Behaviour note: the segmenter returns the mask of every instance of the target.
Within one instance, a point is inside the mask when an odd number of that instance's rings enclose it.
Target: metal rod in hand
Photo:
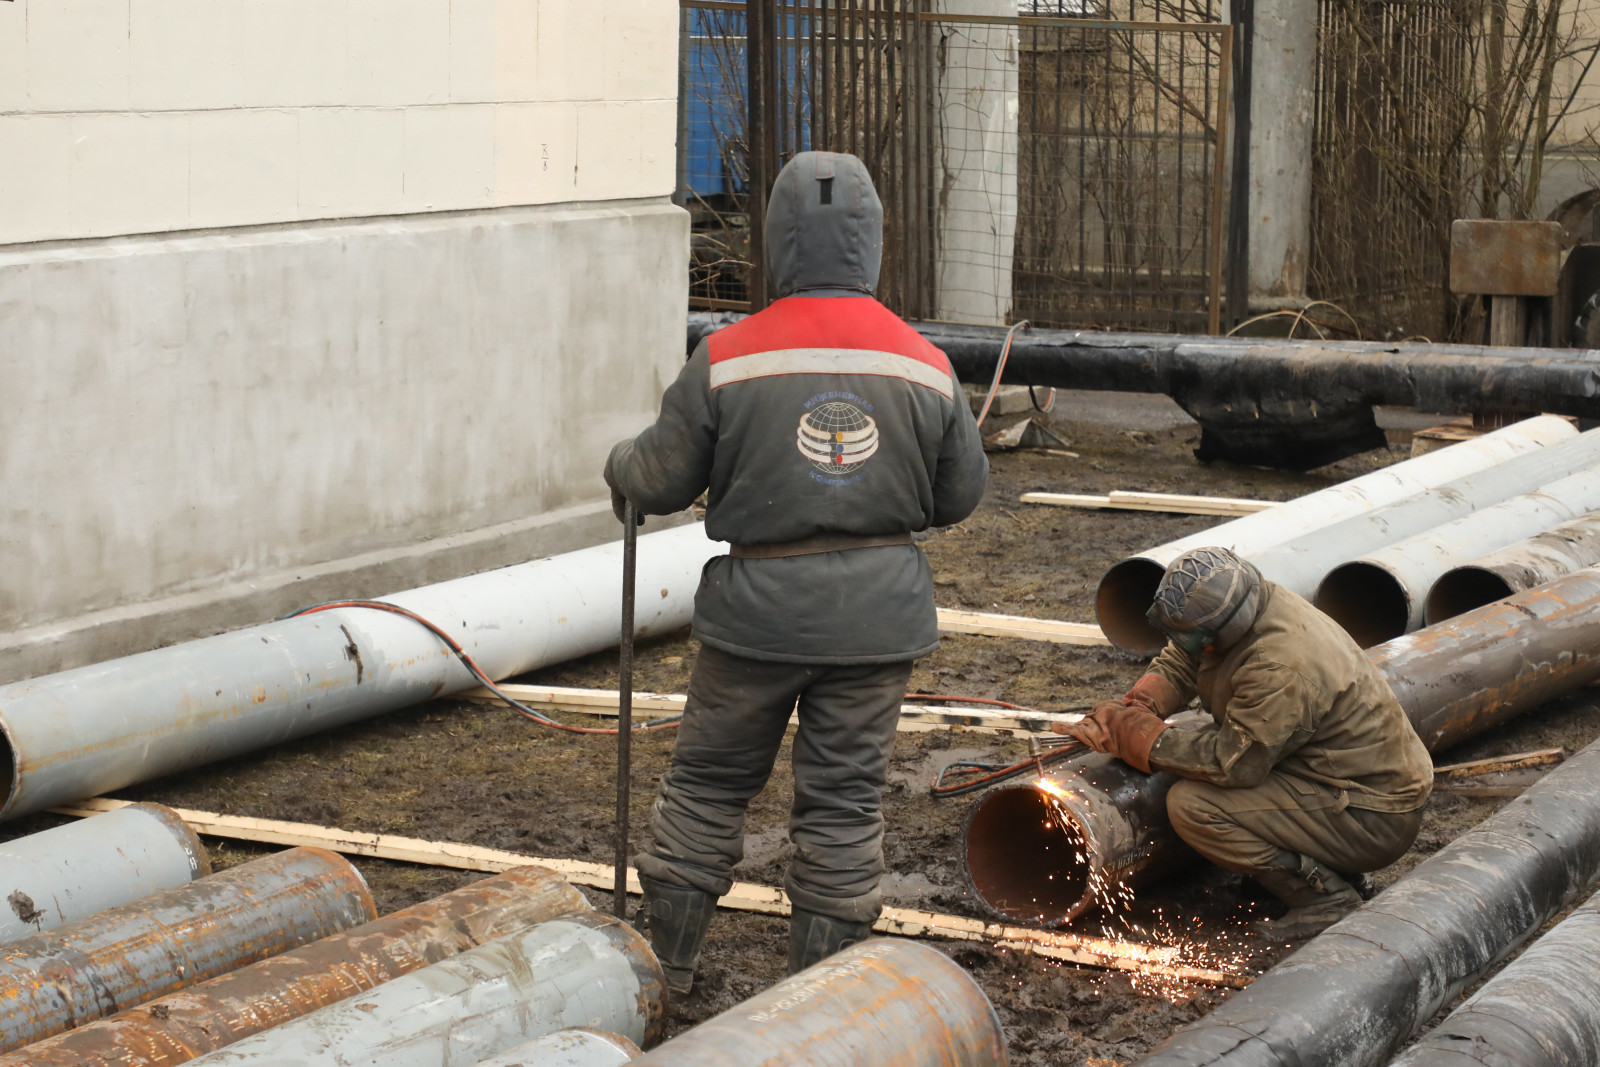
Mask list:
[[[629,809],[631,789],[631,755],[635,589],[637,546],[637,518],[634,504],[630,501],[624,507],[622,610],[619,673],[619,702],[617,756],[617,806],[615,824],[614,914],[625,921],[627,908],[627,869],[629,830]]]

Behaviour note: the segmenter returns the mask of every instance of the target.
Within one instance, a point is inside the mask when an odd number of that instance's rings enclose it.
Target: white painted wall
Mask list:
[[[668,195],[674,184],[677,5],[670,0],[14,0],[0,7],[0,243],[432,211]]]

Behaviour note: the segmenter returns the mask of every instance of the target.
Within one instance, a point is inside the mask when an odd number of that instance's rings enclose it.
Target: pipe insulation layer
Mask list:
[[[641,1053],[637,1045],[622,1036],[586,1028],[576,1028],[551,1034],[479,1063],[476,1067],[619,1067],[639,1057]]]
[[[1488,469],[1509,460],[1577,439],[1578,431],[1565,419],[1546,416],[1525,420],[1483,436],[1414,458],[1142,552],[1110,567],[1098,586],[1095,605],[1098,620],[1107,637],[1120,648],[1151,655],[1160,650],[1164,640],[1144,616],[1169,563],[1182,553],[1198,547],[1225,547],[1251,559],[1296,537],[1368,513]]]
[[[0,687],[0,819],[23,815],[472,688],[478,684],[438,637],[413,621],[381,611],[351,608],[302,616]],[[621,546],[618,542],[412,590],[383,599],[425,617],[454,635],[490,677],[498,679],[603,650],[620,640]],[[669,632],[689,624],[703,564],[723,547],[707,539],[701,523],[639,537],[636,630],[639,635]]]
[[[211,874],[209,858],[197,835],[171,810],[158,805],[137,804],[109,813],[117,818],[81,820],[0,844],[0,896],[7,906],[0,908],[0,945],[31,936]]]
[[[898,939],[872,939],[849,948],[676,1037],[635,1061],[641,1067],[767,1067],[836,1064],[881,1064],[908,1067],[1003,1067],[1010,1062],[998,1017],[982,990],[960,965],[932,947]]]
[[[967,819],[963,856],[969,880],[978,899],[996,916],[1015,921],[1058,926],[1099,903],[1120,883],[1132,883],[1193,858],[1167,822],[1164,799],[1174,780],[1167,774],[1145,775],[1110,757],[1094,755],[1054,763],[1037,781],[988,791],[975,802]],[[1600,678],[1600,570],[1585,570],[1368,650],[1369,659],[1385,679],[1430,752],[1439,752]],[[1203,712],[1189,722],[1174,717],[1176,727],[1211,721]]]
[[[1600,510],[1486,555],[1443,573],[1427,593],[1423,618],[1429,626],[1519,592],[1564,576],[1582,568],[1600,564]]]
[[[297,848],[265,857],[0,948],[0,1053],[14,1049],[374,919],[374,902],[360,873],[344,858],[320,848]]]
[[[174,1067],[446,959],[560,916],[592,910],[581,893],[554,871],[522,866],[435,899],[217,977],[102,1020],[84,1025],[0,1058],[0,1067]]]
[[[620,1034],[639,1045],[657,1039],[662,1022],[664,986],[660,968],[646,943],[630,927],[613,917],[587,913],[562,917],[487,944],[191,1061],[195,1065],[269,1064],[278,1067],[466,1067],[546,1034],[575,1027],[589,1027]]]
[[[1157,1067],[1305,1065],[1360,1067],[1382,1063],[1466,986],[1537,932],[1548,919],[1591,887],[1600,873],[1600,746],[1599,742],[1579,752],[1505,808],[1422,863],[1412,873],[1313,940],[1203,1018],[1180,1031],[1142,1063]]]
[[[1576,1067],[1600,1064],[1600,981],[1596,980],[1594,950],[1600,943],[1600,896],[1598,892],[1496,975],[1396,1061],[1392,1067],[1469,1067],[1473,1064],[1512,1067]]]
[[[1338,622],[1365,649],[1422,627],[1426,594],[1436,581],[1452,568],[1600,508],[1600,468],[1591,468],[1551,482],[1532,492],[1514,496],[1335,567],[1320,582],[1313,600],[1318,608]]]

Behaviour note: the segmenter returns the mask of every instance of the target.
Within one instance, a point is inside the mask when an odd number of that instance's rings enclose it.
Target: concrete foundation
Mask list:
[[[689,217],[664,198],[0,247],[0,370],[8,415],[0,423],[0,573],[0,681],[58,670],[274,617],[298,606],[338,597],[371,596],[614,538],[617,529],[599,472],[609,446],[653,419],[660,394],[682,363]]]

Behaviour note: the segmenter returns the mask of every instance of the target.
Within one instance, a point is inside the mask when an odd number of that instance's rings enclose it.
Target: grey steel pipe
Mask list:
[[[1040,781],[992,790],[975,801],[967,820],[963,854],[969,880],[978,899],[996,915],[1012,921],[1059,925],[1095,905],[1109,887],[1155,874],[1186,859],[1186,850],[1168,823],[1163,802],[1173,780],[1168,774],[1145,775],[1102,755],[1055,763]],[[1600,678],[1600,568],[1585,570],[1378,646],[1368,652],[1430,751],[1443,750]]]
[[[618,1067],[639,1057],[641,1052],[637,1045],[622,1036],[586,1028],[574,1028],[551,1034],[479,1063],[477,1067]]]
[[[1184,1028],[1143,1062],[1154,1067],[1302,1065],[1357,1067],[1382,1063],[1466,986],[1527,939],[1600,877],[1600,743],[1581,751],[1495,815],[1419,865],[1411,874],[1304,946],[1204,1018]]]
[[[1589,515],[1488,554],[1442,574],[1427,593],[1424,610],[1425,623],[1430,626],[1515,593],[1559,578],[1582,568],[1600,564],[1600,510]]]
[[[830,1064],[889,1065],[909,1067],[1004,1067],[1009,1061],[1001,1024],[984,993],[960,965],[932,947],[898,939],[874,939],[855,945],[661,1045],[634,1062],[641,1067],[770,1067]]]
[[[197,1067],[230,1064],[270,1064],[276,1067],[357,1067],[466,1067],[540,1036],[580,1025],[618,1033],[639,1044],[659,1038],[665,985],[653,953],[636,932],[614,917],[588,913],[565,916],[492,942],[191,1061]]]
[[[342,857],[318,848],[296,848],[229,869],[0,948],[0,1052],[6,1052],[375,918],[375,907],[361,874]]]
[[[0,944],[18,940],[211,874],[209,857],[195,833],[172,810],[155,804],[136,804],[98,817],[74,822],[0,844],[0,895],[7,905],[0,909]]]
[[[1396,1061],[1391,1067],[1467,1067],[1474,1064],[1513,1067],[1587,1067],[1600,1063],[1600,982],[1596,979],[1594,949],[1600,942],[1600,896],[1598,892],[1484,985]]]
[[[340,609],[276,622],[0,687],[0,819],[15,817],[471,688],[478,683],[436,636],[411,620],[375,610]],[[497,679],[616,646],[620,636],[614,589],[621,566],[620,546],[614,543],[392,595],[384,599],[422,615],[452,633],[490,676]],[[647,535],[638,540],[640,602],[635,632],[664,633],[688,625],[703,563],[723,547],[707,539],[701,523]]]
[[[1579,433],[1564,419],[1544,417],[1526,420],[1478,438],[1418,457],[1148,550],[1118,562],[1105,573],[1097,589],[1095,605],[1098,621],[1109,639],[1122,649],[1149,654],[1159,651],[1165,639],[1144,618],[1168,564],[1184,552],[1200,547],[1226,547],[1252,560],[1292,540],[1418,496],[1522,456],[1576,440]],[[1301,581],[1296,591],[1308,596],[1327,569]]]
[[[31,1045],[11,1055],[0,1055],[1,1067],[174,1067],[494,940],[564,915],[592,910],[583,895],[557,873],[541,867],[522,867],[479,881],[438,898],[242,968]]]
[[[1437,580],[1452,568],[1600,508],[1600,468],[1591,468],[1549,483],[1532,492],[1514,496],[1335,567],[1319,582],[1314,599],[1316,606],[1339,623],[1364,648],[1398,637],[1423,626],[1426,595]]]

